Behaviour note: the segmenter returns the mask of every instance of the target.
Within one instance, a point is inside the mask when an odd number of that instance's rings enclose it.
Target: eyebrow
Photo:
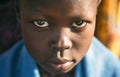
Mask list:
[[[35,14],[31,14],[26,18],[31,19],[39,19],[37,20],[42,19],[46,19],[54,21],[56,20],[54,16],[49,15],[42,13],[41,14],[39,13],[37,14],[36,12]],[[82,14],[76,14],[69,16],[68,15],[68,19],[71,21],[76,20],[87,20],[91,18],[87,16],[89,15],[85,14],[81,13]]]

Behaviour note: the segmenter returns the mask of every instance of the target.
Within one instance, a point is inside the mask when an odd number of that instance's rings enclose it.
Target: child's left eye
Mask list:
[[[44,20],[36,20],[32,22],[34,23],[33,24],[38,27],[40,28],[44,28],[49,26],[48,22]]]
[[[77,28],[81,28],[87,25],[87,22],[81,20],[81,21],[74,22],[72,25],[72,26]]]

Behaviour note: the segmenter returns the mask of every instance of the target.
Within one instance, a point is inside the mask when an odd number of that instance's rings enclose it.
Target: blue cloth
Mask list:
[[[91,44],[89,49],[87,53],[83,59],[75,68],[75,72],[74,77],[120,77],[120,64],[119,59],[118,59],[104,46],[94,37]],[[0,77],[40,77],[40,74],[38,69],[37,66],[36,62],[34,60],[29,54],[26,49],[24,45],[24,42],[21,40],[5,53],[0,56]]]

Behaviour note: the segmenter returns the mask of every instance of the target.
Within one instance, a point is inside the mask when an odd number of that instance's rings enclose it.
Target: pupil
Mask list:
[[[78,25],[80,25],[84,22],[82,21],[77,21],[76,24]]]
[[[38,24],[42,25],[46,23],[42,20],[41,20],[37,22],[39,23]]]

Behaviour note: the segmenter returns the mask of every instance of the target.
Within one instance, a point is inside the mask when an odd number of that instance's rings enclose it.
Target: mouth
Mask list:
[[[69,68],[69,66],[70,68],[73,63],[74,62],[65,62],[67,63],[59,64],[55,64],[51,63],[51,66],[59,70],[65,70]]]
[[[74,61],[61,62],[59,60],[58,64],[57,62],[49,62],[47,65],[51,67],[52,69],[60,71],[64,71],[64,72],[68,70],[74,65]]]

